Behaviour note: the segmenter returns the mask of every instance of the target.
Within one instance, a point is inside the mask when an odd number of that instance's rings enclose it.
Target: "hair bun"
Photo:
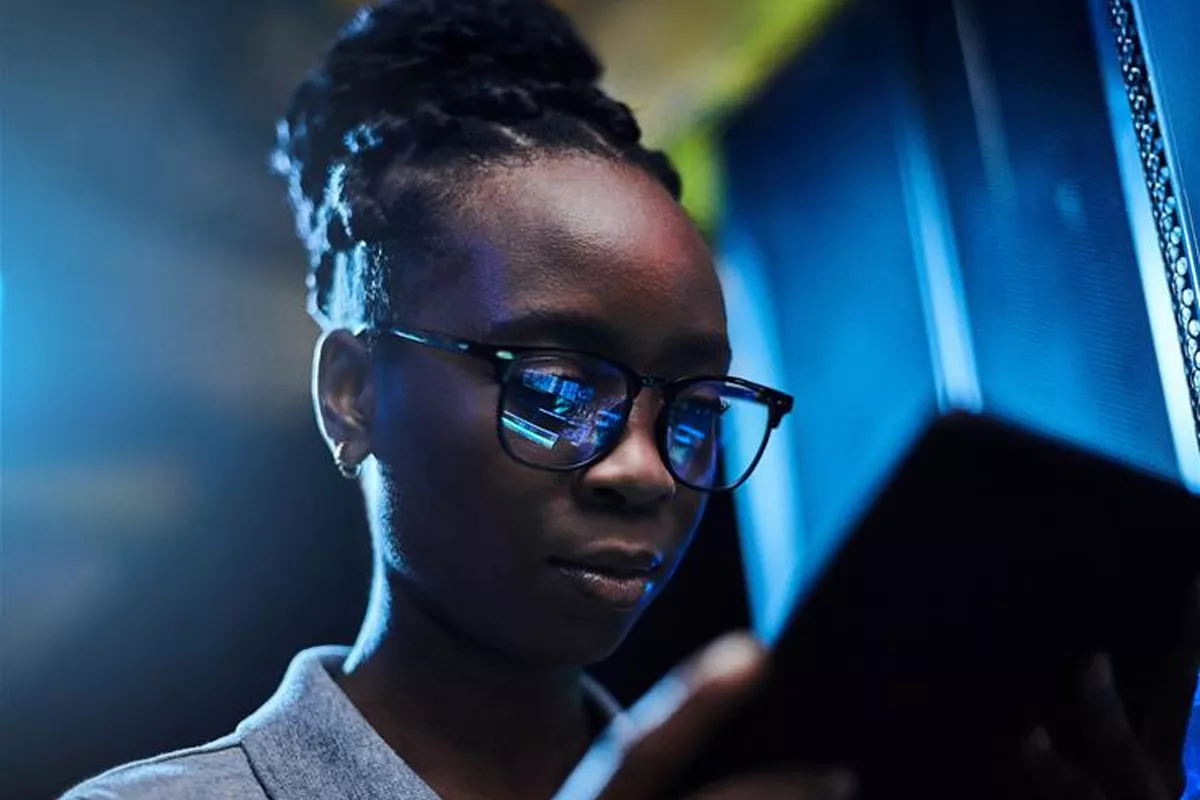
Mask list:
[[[285,175],[296,169],[300,193],[310,197],[321,194],[331,164],[356,145],[346,140],[359,129],[386,120],[393,128],[419,116],[478,116],[495,119],[536,115],[559,98],[567,98],[566,113],[577,113],[579,95],[594,95],[602,67],[567,15],[544,0],[388,0],[378,5],[364,7],[339,31],[319,68],[310,74],[295,94],[289,112],[280,127],[275,169]],[[370,108],[370,118],[363,118],[363,109]]]
[[[338,296],[349,295],[345,266],[339,267],[354,244],[394,237],[403,218],[434,220],[436,209],[448,207],[456,184],[430,178],[447,168],[481,164],[532,149],[576,151],[623,159],[649,171],[678,199],[679,177],[662,155],[644,148],[635,115],[598,86],[602,66],[565,13],[543,0],[389,0],[361,10],[342,28],[318,66],[295,92],[286,117],[279,122],[273,166],[287,181],[298,232],[311,256],[310,308],[327,319],[341,318]],[[399,177],[382,190],[386,176]],[[379,287],[366,294],[383,296]]]
[[[600,64],[565,14],[542,0],[396,0],[362,10],[344,27],[327,58],[326,68],[331,84],[331,100],[370,101],[379,110],[399,115],[411,114],[418,104],[451,102],[469,93],[478,96],[483,86],[527,87],[540,84],[569,85],[578,88],[594,85],[600,75]]]

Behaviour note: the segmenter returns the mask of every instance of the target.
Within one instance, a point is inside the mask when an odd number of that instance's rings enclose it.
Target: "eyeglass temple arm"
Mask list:
[[[430,334],[398,328],[393,328],[388,331],[393,335],[408,341],[452,352],[465,352],[467,348],[461,344],[450,339]]]
[[[771,410],[770,419],[770,428],[775,429],[781,424],[783,420],[793,409],[794,399],[791,395],[765,387],[764,395],[768,402]]]
[[[451,338],[429,333],[399,328],[391,328],[389,333],[405,340],[449,352],[463,354],[492,362],[498,365],[512,360],[514,354],[503,348],[498,348],[471,341]]]
[[[454,339],[429,333],[399,328],[390,328],[389,333],[405,340],[450,352],[463,354],[489,361],[499,367],[515,358],[513,352],[505,348],[500,348],[466,340]],[[791,395],[763,386],[756,385],[760,393],[767,399],[772,410],[772,428],[777,427],[793,407],[794,399]],[[667,381],[660,378],[640,378],[638,382],[649,387]]]

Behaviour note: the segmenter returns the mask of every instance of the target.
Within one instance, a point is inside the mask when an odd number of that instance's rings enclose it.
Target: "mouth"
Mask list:
[[[632,609],[643,603],[653,589],[664,559],[656,553],[609,548],[594,550],[568,558],[554,557],[548,559],[548,563],[585,595],[593,599],[621,609]]]

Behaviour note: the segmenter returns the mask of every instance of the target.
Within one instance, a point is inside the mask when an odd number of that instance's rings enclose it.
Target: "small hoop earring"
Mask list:
[[[362,466],[361,462],[350,464],[346,458],[345,453],[347,446],[346,442],[341,442],[336,447],[334,457],[336,465],[342,477],[348,480],[355,480],[359,478]]]

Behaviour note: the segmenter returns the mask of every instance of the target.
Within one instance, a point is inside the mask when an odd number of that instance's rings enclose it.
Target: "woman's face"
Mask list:
[[[527,663],[584,665],[604,658],[618,645],[653,595],[664,585],[684,553],[705,506],[705,495],[676,484],[660,458],[653,429],[661,398],[656,390],[642,390],[618,446],[605,458],[573,473],[540,471],[512,460],[500,446],[496,432],[499,389],[489,364],[410,343],[393,342],[389,359],[376,359],[369,436],[379,479],[368,492],[369,510],[395,584],[425,612],[479,644]],[[707,246],[679,206],[657,182],[636,168],[586,156],[565,156],[528,165],[501,168],[482,178],[465,211],[460,238],[468,258],[433,281],[399,324],[494,343],[556,346],[597,352],[654,377],[725,373],[729,359],[723,297]],[[630,585],[649,580],[641,601],[630,603]],[[596,580],[611,571],[622,581]]]

